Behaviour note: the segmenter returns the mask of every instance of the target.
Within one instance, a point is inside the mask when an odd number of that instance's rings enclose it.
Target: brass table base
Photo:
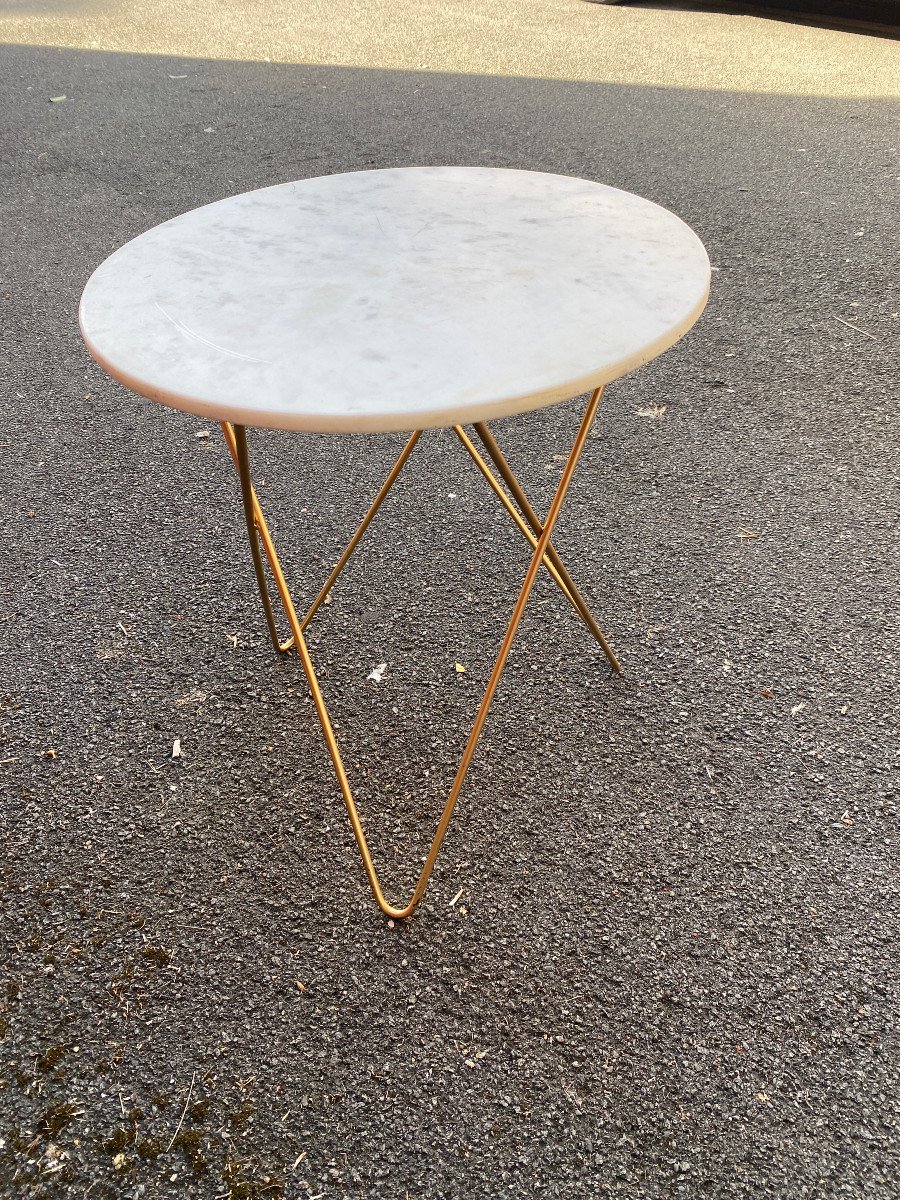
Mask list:
[[[613,669],[620,673],[621,666],[551,543],[551,536],[601,400],[602,388],[592,394],[545,520],[542,524],[484,422],[473,427],[510,495],[508,495],[461,425],[453,430],[534,552],[529,565],[425,861],[410,899],[401,907],[391,905],[383,894],[327,709],[303,633],[338,578],[418,442],[421,431],[412,434],[363,519],[304,618],[298,618],[251,479],[245,427],[222,422],[222,428],[239,477],[245,517],[258,587],[272,644],[282,652],[298,651],[371,889],[380,910],[393,919],[409,918],[424,894],[483,729],[514,638],[540,567],[544,565],[605,653]],[[266,579],[263,552],[266,558],[290,629],[290,638],[280,641]]]

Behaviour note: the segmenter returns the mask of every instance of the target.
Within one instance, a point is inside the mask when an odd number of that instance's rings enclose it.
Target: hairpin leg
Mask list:
[[[270,536],[252,486],[245,428],[223,424],[224,432],[237,467],[255,571],[273,643],[283,649],[293,646],[299,654],[371,890],[383,913],[398,920],[409,917],[423,897],[456,806],[537,574],[545,559],[555,567],[557,581],[572,601],[577,594],[553,550],[550,539],[600,403],[602,388],[592,393],[544,524],[532,532],[533,553],[427,855],[412,894],[404,905],[391,905],[384,896],[303,631],[358,542],[415,445],[418,433],[410,439],[370,510],[304,621],[296,615]],[[278,640],[264,574],[260,543],[268,558],[292,635],[292,642],[281,644]]]

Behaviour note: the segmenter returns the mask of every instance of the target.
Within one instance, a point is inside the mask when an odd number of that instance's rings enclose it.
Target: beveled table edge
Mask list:
[[[529,412],[563,402],[621,378],[656,358],[680,340],[693,326],[704,310],[709,294],[709,282],[703,297],[686,319],[640,353],[608,365],[603,371],[568,380],[553,388],[505,398],[470,411],[446,407],[421,410],[415,425],[409,425],[409,411],[385,412],[372,416],[354,413],[331,416],[298,414],[298,419],[290,419],[290,414],[261,413],[253,409],[207,402],[153,386],[112,365],[92,345],[85,334],[79,312],[79,327],[87,349],[107,374],[135,394],[167,406],[205,419],[254,427],[313,433],[394,433],[451,427],[456,424],[470,424],[474,421],[491,421]]]

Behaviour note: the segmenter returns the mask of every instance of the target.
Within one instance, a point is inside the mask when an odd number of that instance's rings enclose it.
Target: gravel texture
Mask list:
[[[892,1199],[899,1191],[896,866],[898,625],[897,256],[898,104],[880,101],[160,57],[0,46],[2,591],[0,1194],[4,1197],[528,1197]],[[709,310],[682,344],[608,392],[555,539],[625,664],[617,679],[548,581],[538,585],[425,903],[408,925],[389,925],[369,897],[298,662],[273,657],[258,607],[231,465],[215,427],[133,397],[102,375],[79,343],[75,306],[90,269],[123,241],[181,210],[265,183],[357,167],[480,162],[579,174],[639,192],[679,212],[706,241],[715,270]],[[528,555],[450,434],[428,434],[311,636],[378,861],[396,899],[406,894],[430,835]],[[398,451],[400,438],[319,438],[257,433],[251,443],[260,491],[297,596],[312,596]],[[577,402],[494,426],[528,490],[545,506],[579,416]]]

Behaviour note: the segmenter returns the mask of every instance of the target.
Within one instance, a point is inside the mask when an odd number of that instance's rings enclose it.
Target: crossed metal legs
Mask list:
[[[619,673],[620,665],[553,547],[551,537],[600,402],[602,387],[592,394],[545,521],[541,523],[487,427],[477,422],[474,429],[522,514],[515,507],[461,426],[453,427],[460,440],[532,548],[532,557],[425,861],[410,899],[403,907],[390,905],[383,894],[318,680],[303,633],[349,559],[419,440],[420,431],[412,434],[365,517],[302,620],[297,616],[251,479],[245,427],[222,422],[222,428],[240,479],[242,499],[256,578],[273,646],[284,652],[295,648],[301,659],[371,890],[381,910],[395,920],[409,917],[424,894],[464,782],[538,571],[544,565],[606,654],[613,669]],[[280,641],[266,581],[263,552],[267,558],[292,636],[285,642]]]

